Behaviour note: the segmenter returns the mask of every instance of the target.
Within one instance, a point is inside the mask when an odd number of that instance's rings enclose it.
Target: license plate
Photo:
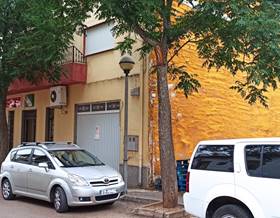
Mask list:
[[[104,195],[115,194],[117,193],[116,189],[106,189],[104,190],[100,190],[100,195]]]

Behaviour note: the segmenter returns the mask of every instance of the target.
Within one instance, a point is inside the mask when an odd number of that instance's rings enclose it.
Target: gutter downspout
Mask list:
[[[145,56],[142,61],[142,76],[141,98],[141,113],[142,117],[141,122],[141,146],[139,146],[139,169],[138,180],[138,184],[141,188],[143,184],[142,183],[143,171],[142,173],[143,167],[143,147],[145,143],[144,142],[144,131],[145,133],[143,126],[144,128],[145,114],[145,109],[144,111],[145,103],[144,99],[145,89],[145,79],[147,67],[147,63],[146,56]]]

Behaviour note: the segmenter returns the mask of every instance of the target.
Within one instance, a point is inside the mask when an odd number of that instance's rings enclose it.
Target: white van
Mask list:
[[[261,138],[259,139],[241,139],[221,140],[203,141],[198,144],[191,158],[187,176],[186,192],[184,195],[184,205],[186,212],[198,217],[206,218],[280,218],[280,138]]]

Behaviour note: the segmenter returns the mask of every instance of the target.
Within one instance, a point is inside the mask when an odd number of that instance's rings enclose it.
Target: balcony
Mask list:
[[[61,78],[59,82],[55,84],[51,84],[46,80],[44,80],[38,84],[35,85],[25,80],[17,80],[12,83],[9,88],[8,93],[9,95],[22,93],[25,92],[29,92],[39,90],[46,89],[54,85],[67,85],[80,84],[84,84],[86,83],[87,75],[87,70],[86,61],[82,52],[78,50],[75,46],[71,46],[68,50],[65,55],[65,60],[61,63],[63,71],[67,73],[66,74],[61,76]]]

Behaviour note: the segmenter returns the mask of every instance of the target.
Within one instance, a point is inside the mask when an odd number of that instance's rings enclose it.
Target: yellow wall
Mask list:
[[[187,99],[182,92],[171,88],[170,93],[172,109],[173,135],[176,159],[179,160],[189,158],[191,155],[194,147],[200,140],[232,138],[255,137],[273,137],[280,136],[280,90],[269,93],[269,110],[259,105],[251,106],[242,99],[239,94],[229,88],[234,84],[236,78],[232,77],[229,72],[222,70],[218,71],[214,70],[209,71],[201,67],[203,62],[198,57],[194,46],[189,46],[183,50],[175,61],[178,65],[183,64],[188,60],[187,68],[188,72],[197,74],[202,87],[198,94],[194,94]],[[159,162],[159,156],[157,120],[157,97],[155,97],[156,89],[155,79],[153,75],[151,78],[150,95],[153,103],[150,106],[152,126],[151,127],[151,136],[153,140],[151,144],[151,149],[154,155],[153,168],[156,175],[159,174],[160,165]]]

